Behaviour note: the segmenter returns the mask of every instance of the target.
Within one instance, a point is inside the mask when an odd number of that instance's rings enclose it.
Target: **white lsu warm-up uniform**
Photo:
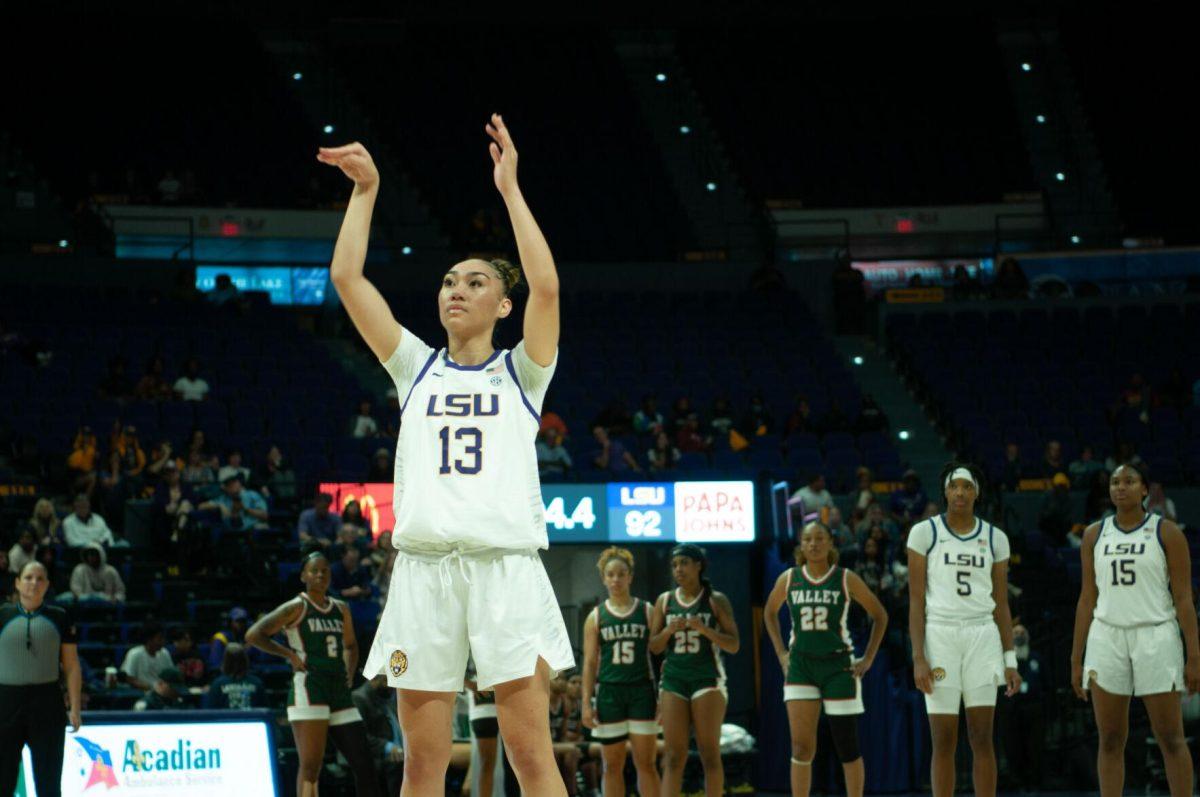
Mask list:
[[[539,411],[557,361],[544,369],[529,358],[522,344],[498,352],[477,367],[454,364],[445,349],[435,351],[405,328],[396,351],[383,363],[403,399],[394,475],[395,526],[391,540],[398,551],[378,632],[363,670],[367,678],[383,672],[393,688],[456,692],[461,690],[469,652],[474,656],[480,689],[534,674],[539,656],[556,672],[574,666],[574,657],[559,606],[537,550],[548,547],[534,442],[540,423]]]
[[[1001,638],[993,616],[994,609],[992,570],[995,563],[1009,560],[1010,548],[1006,533],[977,518],[974,532],[964,536],[957,535],[948,528],[943,514],[912,526],[906,547],[927,558],[926,597],[925,656],[932,670],[933,694],[925,696],[928,714],[958,714],[960,703],[970,707],[995,705],[998,686],[1003,684],[1005,671]]]
[[[1147,514],[1141,523],[1129,530],[1122,529],[1111,515],[1102,521],[1093,554],[1098,596],[1087,640],[1082,687],[1087,690],[1093,681],[1105,691],[1115,694],[1140,696],[1185,690],[1183,644],[1169,585],[1168,563],[1161,537],[1162,516]]]

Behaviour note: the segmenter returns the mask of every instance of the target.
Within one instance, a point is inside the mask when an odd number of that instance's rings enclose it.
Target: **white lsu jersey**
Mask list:
[[[1120,627],[1153,625],[1174,620],[1176,615],[1169,587],[1168,563],[1161,539],[1162,516],[1147,514],[1141,523],[1129,530],[1122,529],[1113,516],[1103,519],[1095,544],[1093,558],[1098,596],[1094,612],[1095,618],[1109,625]]]
[[[930,621],[959,622],[991,619],[995,608],[993,593],[992,569],[994,564],[1008,560],[1010,553],[1009,542],[1005,532],[978,518],[974,531],[964,537],[952,532],[946,524],[944,514],[914,525],[910,533],[906,547],[926,557],[926,618]]]
[[[433,350],[405,328],[399,346],[384,364],[403,399],[394,473],[394,546],[435,547],[526,549],[548,547],[534,441],[540,425],[540,408],[558,360],[543,369],[526,355],[523,341],[512,350],[499,350],[477,367],[454,364],[445,349]]]

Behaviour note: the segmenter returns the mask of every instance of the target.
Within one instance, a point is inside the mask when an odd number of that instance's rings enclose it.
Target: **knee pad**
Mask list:
[[[861,757],[857,729],[858,715],[829,715],[828,719],[834,744],[839,761],[844,764],[852,762]]]

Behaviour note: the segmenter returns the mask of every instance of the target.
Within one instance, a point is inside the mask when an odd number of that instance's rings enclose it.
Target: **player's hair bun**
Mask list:
[[[504,283],[505,288],[504,292],[506,296],[510,296],[514,290],[522,283],[522,276],[519,267],[504,259],[500,258],[495,258],[488,261]]]
[[[628,549],[620,548],[616,546],[611,546],[602,551],[597,562],[597,566],[602,575],[609,562],[615,559],[624,562],[632,572],[634,566],[634,558],[632,553]]]

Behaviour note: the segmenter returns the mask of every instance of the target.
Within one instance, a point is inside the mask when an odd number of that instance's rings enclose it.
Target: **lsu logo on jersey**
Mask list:
[[[946,679],[946,672],[944,668],[938,667],[932,669],[931,676],[934,681],[940,681]]]
[[[498,415],[500,410],[500,396],[496,394],[448,394],[444,396],[437,394],[429,395],[426,413],[427,417],[486,417]]]
[[[1143,543],[1106,543],[1102,551],[1103,555],[1139,555],[1145,553],[1147,546]]]
[[[944,564],[949,566],[983,568],[985,565],[985,557],[981,555],[978,556],[966,553],[959,553],[953,556],[948,552],[944,552]]]

